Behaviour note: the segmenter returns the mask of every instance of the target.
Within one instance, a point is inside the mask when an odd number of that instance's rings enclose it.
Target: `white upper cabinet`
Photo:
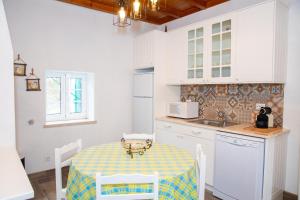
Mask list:
[[[188,45],[187,60],[188,58],[187,69],[187,79],[190,80],[195,80],[203,81],[204,79],[204,51],[205,53],[204,44],[204,33],[204,26],[200,26],[192,28],[193,29],[188,30],[187,35]]]
[[[168,85],[169,84],[184,84],[186,80],[187,74],[187,64],[188,66],[187,57],[187,53],[188,49],[187,44],[187,35],[185,29],[176,29],[176,30],[168,32],[167,35],[167,73],[166,71]]]
[[[136,69],[142,69],[146,68],[155,67],[155,65],[161,64],[161,60],[166,58],[165,57],[165,37],[166,33],[161,31],[155,30],[137,36],[134,40],[134,53],[133,68]]]
[[[205,28],[204,23],[198,23],[190,26],[178,29],[168,32],[167,39],[167,67],[168,71],[167,73],[168,83],[176,85],[185,84],[199,83],[203,83],[205,79],[207,71],[207,64],[206,60],[207,58],[206,49],[207,47],[205,37],[206,32]]]
[[[154,38],[152,32],[150,32],[138,36],[135,38],[134,45],[134,68],[137,69],[151,67],[153,67],[153,46],[151,42]]]
[[[167,44],[168,54],[167,61],[168,59],[169,81],[170,84],[190,84],[213,83],[231,81],[231,82],[235,80],[232,73],[233,69],[233,35],[233,13],[232,15],[215,18],[172,31],[168,33],[168,40]]]
[[[230,15],[212,19],[209,24],[208,29],[208,52],[207,50],[208,58],[208,62],[209,70],[207,76],[206,82],[211,83],[236,82],[235,74],[234,51],[234,45],[235,33],[234,35],[235,27],[235,14],[230,14]]]
[[[264,2],[250,7],[190,25],[185,27],[170,31],[167,36],[167,53],[168,83],[177,85],[186,84],[251,83],[285,83],[287,59],[287,26],[288,10],[287,6],[278,0]]]
[[[288,8],[279,1],[270,1],[242,10],[237,13],[237,27],[236,56],[237,74],[238,82],[244,83],[245,82],[271,82],[269,83],[275,82],[284,83],[285,81],[287,60],[287,26]]]

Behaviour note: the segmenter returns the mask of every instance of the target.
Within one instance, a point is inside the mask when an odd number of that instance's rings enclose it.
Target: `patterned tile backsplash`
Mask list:
[[[185,85],[181,86],[181,101],[191,100],[199,102],[199,114],[200,118],[219,120],[224,120],[225,118],[229,121],[241,123],[252,123],[254,124],[256,116],[259,113],[256,109],[256,103],[263,103],[272,108],[272,113],[274,116],[274,125],[277,127],[282,127],[283,121],[283,112],[284,90],[284,84],[231,84],[229,85]]]

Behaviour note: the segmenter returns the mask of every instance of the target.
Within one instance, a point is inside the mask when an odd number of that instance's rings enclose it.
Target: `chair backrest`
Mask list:
[[[55,148],[55,166],[56,186],[56,195],[59,200],[63,198],[65,198],[62,186],[62,175],[61,168],[68,166],[71,164],[71,158],[76,154],[81,151],[82,147],[82,140],[80,139],[76,140],[78,141],[62,146],[64,147],[59,148]]]
[[[132,174],[122,175],[102,176],[101,173],[97,173],[96,176],[96,199],[99,200],[120,200],[147,199],[151,199],[158,200],[159,180],[159,176],[157,172],[152,175]],[[102,186],[105,185],[114,185],[117,184],[153,184],[153,193],[146,193],[124,194],[117,194],[103,195],[102,192]]]
[[[155,133],[151,134],[139,133],[135,133],[129,134],[123,133],[123,138],[126,140],[131,140],[129,139],[136,140],[145,140],[149,139],[153,141],[154,143],[155,141],[156,134]]]
[[[205,187],[206,169],[206,156],[203,152],[201,144],[197,144],[196,149],[196,153],[197,159],[196,157],[197,163],[197,177],[198,195],[198,199],[200,200],[204,200],[205,196]]]

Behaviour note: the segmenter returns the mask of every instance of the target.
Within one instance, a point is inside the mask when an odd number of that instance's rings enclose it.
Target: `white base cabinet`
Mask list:
[[[213,182],[215,174],[214,175],[215,155],[215,138],[218,131],[196,127],[158,120],[156,120],[155,123],[157,142],[176,146],[185,149],[195,156],[197,144],[201,144],[204,152],[207,156],[206,177],[206,189],[213,190],[214,182]],[[263,193],[260,200],[275,200],[282,199],[284,189],[285,179],[287,144],[287,134],[283,133],[277,136],[265,139],[264,151],[264,155],[260,155],[264,158],[263,179]],[[237,176],[237,180],[239,180]]]
[[[213,186],[213,182],[214,160],[214,154],[215,144],[214,146],[215,131],[187,126],[171,123],[159,121],[156,121],[156,130],[157,142],[175,146],[185,149],[191,153],[196,158],[196,145],[201,144],[204,152],[207,157],[207,163],[206,170],[207,168],[206,178],[206,182],[209,186]]]
[[[285,188],[286,163],[287,149],[287,134],[283,134],[276,137],[271,137],[273,138],[266,139],[265,144],[264,170],[264,174],[263,195],[263,200],[278,200],[283,198],[283,192]]]

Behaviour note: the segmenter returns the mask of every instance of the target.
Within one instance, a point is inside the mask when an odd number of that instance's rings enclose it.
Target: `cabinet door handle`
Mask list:
[[[166,125],[163,127],[168,128],[172,128],[172,126],[170,125]]]
[[[183,136],[179,135],[177,135],[177,138],[181,139],[185,138]]]
[[[202,134],[202,132],[200,131],[193,130],[192,133],[195,134]]]
[[[237,146],[244,147],[248,147],[251,145],[247,144],[240,144],[236,142],[232,142],[224,141],[226,143]]]

